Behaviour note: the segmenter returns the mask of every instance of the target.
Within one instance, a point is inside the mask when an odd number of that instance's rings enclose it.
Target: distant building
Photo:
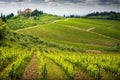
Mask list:
[[[18,11],[18,14],[25,14],[33,12],[32,11],[32,10],[28,8],[23,11]]]
[[[22,12],[22,14],[31,13],[32,11],[32,10],[28,8],[26,9]]]

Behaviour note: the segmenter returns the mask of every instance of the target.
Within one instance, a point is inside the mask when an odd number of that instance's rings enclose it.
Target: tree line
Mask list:
[[[6,23],[7,19],[9,19],[14,16],[14,15],[15,14],[11,13],[7,15],[6,15],[2,13],[1,13],[0,17],[2,20],[2,21]]]
[[[78,15],[72,14],[67,16],[65,15],[63,16],[66,18],[80,18],[82,16]]]
[[[43,11],[35,9],[36,10],[31,11],[33,12],[22,13],[22,11],[21,10],[17,11],[18,15],[21,15],[25,17],[29,17],[38,16],[44,14]]]
[[[91,17],[89,18],[96,18],[99,19],[97,18],[101,19],[99,18],[103,19],[116,20],[120,20],[120,12],[111,11],[109,12],[104,11],[106,12],[94,12],[86,15],[85,17],[87,18]]]
[[[34,9],[31,13],[27,12],[29,13],[20,14],[21,10],[17,11],[18,15],[21,15],[25,17],[29,17],[38,16],[44,14],[43,11],[35,9],[35,11]],[[1,13],[0,17],[2,20],[2,21],[6,23],[7,19],[9,19],[15,16],[14,13],[9,13],[11,14],[6,15],[2,13]]]

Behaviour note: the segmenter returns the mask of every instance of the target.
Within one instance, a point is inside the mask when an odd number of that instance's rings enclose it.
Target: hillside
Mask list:
[[[40,25],[45,24],[51,22],[58,19],[62,19],[62,17],[54,15],[48,14],[44,14],[37,16],[27,17],[20,15],[19,16],[15,16],[7,20],[7,25],[8,25],[10,29],[15,30],[24,28],[29,27],[35,26],[38,25],[42,24]]]
[[[61,44],[65,44],[71,46],[82,48],[89,49],[98,49],[115,46],[120,43],[120,39],[119,24],[120,26],[119,21],[100,20],[88,19],[66,19],[64,20],[60,20],[53,23],[42,25],[39,26],[34,28],[28,29],[30,28],[23,30],[25,29],[18,31],[20,32],[34,36],[38,37],[43,38],[46,40],[59,43]]]
[[[47,14],[42,14],[42,15],[30,17],[26,17],[22,15],[15,16],[8,19],[7,23],[3,22],[0,18],[0,80],[114,80],[119,80],[120,78],[120,29],[119,24],[120,26],[120,21],[108,20],[93,19],[75,18],[64,18],[59,16]]]

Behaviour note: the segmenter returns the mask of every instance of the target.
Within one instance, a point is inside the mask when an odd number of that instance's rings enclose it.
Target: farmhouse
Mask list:
[[[28,8],[23,11],[18,11],[18,14],[25,14],[33,12],[32,11],[32,10]]]
[[[22,12],[22,14],[31,13],[32,11],[32,10],[28,8],[26,9]]]

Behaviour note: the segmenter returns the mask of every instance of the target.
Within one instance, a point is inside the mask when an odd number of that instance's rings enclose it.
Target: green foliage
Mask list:
[[[47,74],[46,63],[42,54],[40,54],[42,53],[38,51],[37,53],[37,57],[39,62],[39,73],[40,79],[45,80],[47,79]]]
[[[10,15],[9,13],[6,17],[6,19],[9,19],[15,16],[14,15],[12,12]]]
[[[43,51],[44,56],[45,56],[52,60],[65,71],[68,76],[69,76],[70,80],[74,80],[75,76],[76,73],[79,72],[79,69],[83,69],[81,70],[83,71],[92,77],[92,80],[101,80],[105,78],[106,79],[112,80],[110,79],[114,78],[116,80],[119,78],[119,72],[118,72],[119,70],[120,54],[91,54],[93,53],[89,54],[74,53],[68,52],[64,52],[66,51],[62,52],[52,53],[48,51],[48,53],[44,52]],[[104,75],[108,75],[109,76],[104,76]],[[105,73],[107,74],[104,74]]]
[[[114,29],[114,28],[118,28],[119,23],[116,21],[112,21],[114,22],[106,20],[104,21],[97,20],[85,19],[70,19],[68,20],[61,20],[54,23],[44,25],[36,27],[31,29],[23,30],[19,31],[21,32],[32,35],[32,36],[41,37],[45,38],[49,40],[50,39],[51,41],[51,39],[55,41],[57,40],[60,41],[76,43],[90,44],[94,45],[107,46],[112,46],[118,44],[116,43],[120,43],[120,41],[116,39],[114,39],[115,37],[118,38],[119,38],[119,30]],[[99,30],[101,31],[97,32],[97,28],[104,29],[105,27],[105,30],[103,31]],[[86,29],[92,28],[95,27],[95,29],[94,29],[90,31],[89,31]],[[108,28],[110,28],[110,30],[105,31]],[[109,35],[105,34],[103,33],[109,33]],[[114,31],[114,34],[111,30],[111,29]],[[113,35],[114,37],[110,37],[111,34],[111,36]],[[98,32],[102,31],[101,32],[101,33]],[[116,30],[118,32],[115,32]],[[111,27],[106,27],[109,26]],[[105,22],[107,23],[104,23]]]
[[[15,16],[10,19],[7,20],[7,25],[8,25],[10,29],[15,30],[24,28],[34,26],[43,24],[51,22],[58,19],[61,19],[62,17],[51,15],[45,14],[41,14],[43,15],[36,16],[32,16],[28,18],[29,17],[25,17],[21,15]],[[28,16],[29,16],[29,15],[28,14]]]
[[[6,29],[7,27],[5,23],[0,19],[0,40],[4,39],[6,33]]]
[[[61,50],[76,51],[84,52],[85,50],[81,48],[66,46],[68,45],[62,45],[58,43],[54,42],[52,42],[40,39],[38,37],[34,37],[30,35],[22,34],[10,31],[8,31],[6,36],[5,39],[7,41],[10,43],[12,43],[12,45],[20,45],[22,47],[26,47],[30,49],[34,47],[37,48],[47,48],[52,47],[57,48]]]
[[[38,23],[33,20],[28,18],[22,17],[24,16],[20,16],[18,17],[17,16],[13,17],[13,18],[8,20],[7,22],[7,26],[8,25],[10,29],[14,30],[24,28],[33,26],[38,25],[36,24]]]
[[[43,14],[43,11],[38,11],[36,8],[33,12],[32,10],[31,16],[38,16]]]
[[[120,44],[116,44],[118,45],[108,48],[106,48],[105,51],[114,52],[120,52]]]
[[[103,19],[116,20],[120,20],[120,13],[118,12],[111,11],[109,12],[99,12],[91,13],[85,16],[86,18],[99,19]]]
[[[28,62],[30,59],[32,55],[33,51],[32,49],[30,50],[29,50],[26,48],[22,49],[24,48],[12,47],[13,48],[7,47],[0,47],[0,56],[1,54],[0,59],[0,78],[1,80],[5,79],[6,80],[11,80],[9,79],[14,80],[18,80],[20,77],[22,72],[25,67],[25,66]]]
[[[24,54],[18,57],[16,61],[14,62],[13,63],[11,68],[10,69],[8,74],[11,79],[17,79],[15,80],[19,79],[22,72],[25,66],[30,59],[32,55],[33,52],[24,52]]]

